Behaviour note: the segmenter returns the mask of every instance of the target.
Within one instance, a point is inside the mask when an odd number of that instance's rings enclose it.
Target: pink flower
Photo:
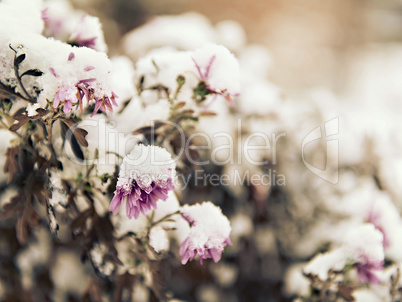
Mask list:
[[[383,236],[383,243],[382,241],[384,248],[385,248],[389,247],[390,243],[388,236],[381,224],[382,224],[382,218],[380,213],[373,210],[373,208],[371,208],[367,216],[366,221],[373,224],[377,230],[381,232]]]
[[[383,270],[383,266],[384,262],[382,261],[378,261],[376,262],[372,262],[358,263],[356,266],[358,278],[360,282],[375,284],[379,284],[380,280],[376,273]]]
[[[99,88],[99,83],[97,83],[97,79],[89,77],[77,81],[75,84],[71,85],[69,81],[64,81],[58,73],[57,74],[53,67],[48,69],[57,80],[61,83],[53,101],[53,107],[57,108],[60,104],[64,104],[63,111],[65,113],[69,113],[74,105],[78,103],[81,110],[83,110],[83,101],[85,97],[87,104],[95,103],[95,107],[91,117],[100,110],[107,113],[109,112],[113,112],[113,106],[117,106],[115,99],[118,97],[113,91],[109,96],[104,94]],[[67,65],[75,59],[75,54],[72,52],[68,55]],[[95,69],[93,66],[85,66],[83,69],[84,74]]]
[[[192,59],[195,65],[198,75],[200,81],[205,83],[207,91],[215,96],[219,95],[223,96],[231,105],[234,105],[234,98],[240,95],[239,90],[239,70],[237,61],[233,55],[224,46],[209,44],[194,53],[194,57]],[[205,64],[205,68],[201,66]]]
[[[116,189],[109,208],[116,215],[126,200],[126,214],[130,219],[133,218],[137,219],[141,213],[144,215],[153,208],[157,209],[157,202],[160,198],[165,201],[168,197],[168,192],[174,189],[173,181],[175,174],[175,164],[171,158],[171,156],[165,149],[154,146],[137,145],[124,159],[120,169],[119,176]]]
[[[183,265],[195,258],[198,253],[201,265],[204,259],[212,258],[215,263],[219,261],[225,246],[228,245],[232,245],[229,236],[231,229],[229,221],[226,216],[222,215],[221,209],[210,202],[203,202],[202,204],[198,204],[191,206],[186,205],[182,207],[182,217],[189,223],[190,229],[188,236],[182,243],[180,248],[179,253],[182,258],[182,263]]]
[[[97,51],[104,52],[106,51],[106,45],[104,41],[103,34],[98,18],[88,15],[84,15],[80,20],[77,25],[75,29],[71,35],[69,39],[71,41],[78,46],[85,47],[93,49]]]
[[[351,230],[345,235],[343,248],[345,253],[349,259],[356,267],[358,277],[361,282],[367,282],[375,284],[379,283],[380,280],[376,274],[383,270],[384,259],[383,236],[382,234],[373,224],[367,223]]]
[[[158,199],[166,200],[168,196],[168,191],[173,190],[174,186],[171,177],[166,181],[155,181],[151,183],[151,185],[138,184],[134,179],[129,186],[122,185],[118,185],[114,193],[114,196],[111,202],[109,210],[116,214],[118,213],[125,200],[127,200],[126,205],[126,214],[130,219],[134,217],[136,220],[141,212],[144,215],[153,208],[153,209],[157,209],[157,203]]]
[[[179,254],[182,258],[182,264],[185,265],[189,260],[191,261],[198,254],[200,257],[200,264],[203,264],[203,259],[212,258],[215,263],[220,261],[225,245],[233,245],[228,237],[220,244],[213,246],[208,246],[208,243],[203,246],[196,246],[194,242],[192,241],[191,237],[187,237],[183,242],[180,247]]]

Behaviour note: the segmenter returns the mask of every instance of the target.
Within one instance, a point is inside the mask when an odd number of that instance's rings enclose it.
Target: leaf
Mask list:
[[[201,81],[193,90],[193,99],[198,102],[201,102],[205,100],[206,98],[211,92],[204,81]]]
[[[132,134],[144,134],[151,133],[151,132],[156,130],[162,126],[166,125],[166,123],[162,121],[153,121],[153,123],[151,126],[147,126],[141,127],[133,131]]]
[[[182,101],[178,103],[174,106],[174,108],[175,110],[181,108],[185,106],[186,102]]]
[[[23,210],[24,204],[21,198],[21,197],[20,193],[19,195],[15,196],[8,202],[2,207],[0,215],[0,219],[4,219],[8,218],[14,214]]]
[[[93,208],[89,208],[83,212],[71,223],[71,228],[73,232],[76,229],[84,227],[86,221],[89,217],[93,215],[94,211],[94,209]]]
[[[15,58],[15,65],[17,66],[22,63],[25,59],[26,55],[24,54],[23,54],[19,55],[19,56]]]
[[[77,127],[78,123],[77,124],[74,120],[65,118],[61,118],[61,120],[72,132],[76,139],[82,146],[87,147],[88,147],[88,143],[85,138],[85,136],[89,133],[85,130]]]
[[[355,299],[352,294],[353,294],[353,290],[355,289],[347,285],[343,284],[339,284],[338,287],[338,291],[340,296],[346,300],[346,301],[351,302],[355,301]]]
[[[39,109],[36,109],[37,114],[36,115],[31,118],[35,120],[36,120],[41,118],[49,113],[49,111],[41,108],[37,108]]]
[[[218,115],[214,112],[210,111],[204,111],[200,113],[200,116],[207,116],[205,117],[212,116],[210,117],[214,116]]]
[[[81,128],[77,128],[74,132],[74,136],[75,136],[77,140],[80,144],[81,145],[85,147],[88,147],[88,143],[85,137],[88,133],[87,131]]]
[[[162,266],[161,265],[159,261],[150,261],[148,262],[152,276],[152,283],[151,287],[153,292],[160,302],[161,301],[166,301],[166,290],[165,292],[167,282],[166,278],[164,276],[161,271]]]
[[[17,223],[16,229],[17,237],[19,241],[21,244],[25,244],[28,240],[30,236],[31,233],[30,228],[32,226],[37,226],[40,222],[40,218],[39,216],[34,209],[32,205],[32,198],[28,193],[28,196],[25,194],[26,201],[24,210],[21,216],[18,218]]]
[[[192,109],[187,109],[185,110],[184,110],[180,113],[183,115],[187,115],[192,116],[194,112],[194,110]]]
[[[6,151],[5,155],[6,159],[4,167],[4,172],[9,174],[8,182],[9,184],[12,180],[15,174],[19,171],[18,158],[20,151],[19,147],[18,146],[16,147],[9,147]]]
[[[115,278],[115,286],[113,296],[113,302],[118,302],[123,301],[123,292],[125,289],[129,291],[130,295],[129,300],[131,301],[132,290],[134,286],[134,285],[138,278],[136,275],[132,275],[127,272],[121,275],[117,275]]]
[[[16,132],[18,130],[30,120],[30,119],[27,115],[18,113],[13,116],[14,120],[18,121],[18,122],[10,126],[9,130],[12,131]]]
[[[181,75],[179,75],[176,79],[176,81],[179,86],[183,86],[185,83],[185,77]]]
[[[84,161],[84,155],[82,150],[75,136],[73,135],[68,135],[69,143],[70,141],[71,148],[74,154],[79,160]]]
[[[161,254],[157,252],[156,251],[149,243],[148,241],[147,246],[148,248],[151,253],[156,260],[161,260],[162,258],[162,254]]]
[[[37,69],[32,69],[25,71],[21,76],[21,78],[26,75],[37,77],[42,76],[43,74],[43,72]]]

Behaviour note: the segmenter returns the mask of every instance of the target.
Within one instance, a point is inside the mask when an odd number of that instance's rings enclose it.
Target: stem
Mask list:
[[[52,126],[54,121],[53,119],[49,119],[47,123],[48,141],[48,147],[51,153],[51,159],[57,161],[57,155],[52,143]]]
[[[22,83],[21,78],[19,74],[19,67],[16,62],[17,55],[17,51],[12,47],[11,48],[11,44],[9,44],[9,48],[15,53],[14,69],[15,75],[19,84],[24,92],[26,94],[27,98],[23,98],[26,100],[32,103],[36,103],[31,97],[26,90],[23,84]]]
[[[13,95],[19,98],[23,99],[27,101],[30,101],[30,99],[28,99],[19,93],[13,91],[7,87],[7,86],[0,82],[0,96],[1,94],[4,95],[6,97],[9,95]]]
[[[32,100],[30,96],[23,85],[21,79],[19,75],[18,67],[16,65],[14,68],[15,74],[17,78],[17,80],[22,89],[28,98],[23,98],[26,100],[30,102],[31,103],[36,103],[36,102]]]
[[[162,222],[168,218],[170,218],[170,217],[181,213],[180,212],[179,210],[173,213],[168,214],[163,217],[157,221],[152,223],[150,227],[151,228]]]
[[[123,157],[119,154],[116,152],[111,151],[107,151],[106,154],[110,154],[114,155],[119,159],[123,159]]]

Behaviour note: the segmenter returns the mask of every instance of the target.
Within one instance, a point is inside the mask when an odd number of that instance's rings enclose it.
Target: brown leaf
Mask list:
[[[15,132],[18,130],[30,120],[31,119],[27,116],[23,114],[19,114],[12,117],[19,122],[10,126],[9,130]]]
[[[42,117],[47,115],[49,112],[50,111],[41,108],[37,108],[39,109],[36,109],[37,114],[31,118],[35,120],[42,118]]]
[[[162,121],[154,121],[152,125],[151,126],[147,126],[141,127],[133,131],[132,134],[144,134],[151,133],[151,132],[156,130],[162,126],[166,125],[166,123]]]
[[[30,227],[38,225],[40,221],[40,217],[39,216],[33,208],[31,198],[28,198],[23,212],[21,216],[18,218],[16,228],[17,237],[20,243],[23,244],[27,243],[31,233]]]
[[[161,301],[166,301],[166,294],[165,290],[167,282],[167,281],[164,275],[160,272],[161,266],[159,261],[150,261],[148,262],[152,276],[152,285],[151,287],[153,292],[160,302]]]
[[[181,115],[187,115],[192,116],[194,112],[194,110],[192,109],[188,109],[181,111]]]
[[[14,147],[9,147],[6,151],[5,155],[6,159],[4,167],[4,172],[9,174],[8,182],[9,184],[12,180],[15,174],[19,171],[18,159],[19,153],[20,155],[20,150],[18,146]]]
[[[77,124],[74,120],[65,118],[61,118],[61,120],[72,132],[76,139],[82,146],[87,147],[88,147],[88,143],[85,138],[85,136],[89,133],[85,130],[77,127],[78,123]]]
[[[125,290],[129,291],[130,295],[130,299],[131,301],[132,292],[134,285],[135,281],[137,280],[137,276],[129,274],[128,272],[127,272],[122,275],[119,275],[115,277],[115,284],[116,286],[114,290],[113,297],[113,302],[119,302],[123,300],[123,291]]]
[[[2,207],[2,211],[0,214],[0,219],[5,219],[10,217],[14,214],[21,211],[24,207],[24,203],[21,199],[21,197],[22,196],[18,195],[9,200],[11,201],[7,203]]]
[[[204,116],[206,117],[210,116],[210,117],[218,115],[214,112],[210,111],[204,111],[200,113],[200,116]]]
[[[76,128],[74,132],[74,135],[79,143],[83,146],[86,147],[88,147],[88,143],[85,137],[88,133],[87,131],[81,128]]]
[[[94,212],[94,208],[89,208],[83,212],[71,223],[71,227],[72,231],[73,231],[78,228],[82,228],[84,225],[88,217],[89,218]]]
[[[352,294],[354,289],[354,288],[345,284],[339,284],[338,287],[338,291],[340,296],[346,300],[346,301],[351,302],[355,301],[355,299]]]
[[[178,103],[174,106],[174,109],[178,109],[184,107],[186,104],[186,102],[182,101]]]

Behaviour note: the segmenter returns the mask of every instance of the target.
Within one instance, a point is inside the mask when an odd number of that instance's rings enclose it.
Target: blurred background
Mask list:
[[[121,0],[112,1],[96,0],[81,1],[73,0],[75,6],[99,17],[104,27],[107,43],[111,48],[118,45],[121,36],[125,33],[149,20],[156,15],[174,15],[189,11],[194,11],[203,14],[214,23],[228,19],[238,21],[245,29],[249,43],[260,43],[268,47],[272,55],[274,66],[271,73],[271,80],[288,91],[297,92],[313,87],[325,86],[341,94],[350,87],[351,75],[359,63],[359,59],[373,49],[373,45],[380,44],[391,45],[400,41],[402,37],[402,2],[393,0],[376,1],[364,0],[348,1],[329,0],[325,1],[315,0],[298,1],[294,0],[245,1],[235,0],[206,1],[196,0],[187,1],[169,0],[162,1],[152,0],[133,1]]]

